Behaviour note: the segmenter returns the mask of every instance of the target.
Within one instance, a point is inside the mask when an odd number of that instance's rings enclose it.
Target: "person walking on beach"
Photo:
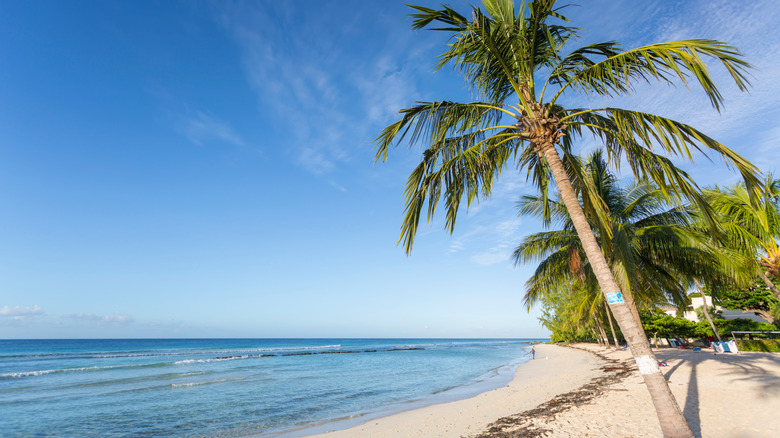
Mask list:
[[[535,359],[535,349],[532,345],[531,353],[532,355],[532,359]]]

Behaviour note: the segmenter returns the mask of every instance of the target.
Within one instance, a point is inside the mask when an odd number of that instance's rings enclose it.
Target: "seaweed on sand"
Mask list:
[[[622,381],[636,370],[632,360],[621,361],[590,351],[609,363],[601,368],[605,374],[570,392],[556,396],[555,398],[540,405],[533,409],[501,418],[490,424],[487,430],[471,437],[502,438],[525,438],[542,437],[553,431],[544,427],[548,423],[555,419],[556,415],[577,406],[587,403],[604,393],[611,390],[610,386]]]

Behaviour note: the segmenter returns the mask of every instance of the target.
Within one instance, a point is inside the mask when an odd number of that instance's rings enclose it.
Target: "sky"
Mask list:
[[[449,67],[435,72],[436,56],[444,50],[445,34],[410,30],[409,8],[399,1],[176,1],[73,1],[4,2],[0,10],[0,279],[0,338],[264,337],[547,337],[538,320],[540,309],[525,310],[521,297],[534,265],[515,266],[509,254],[525,235],[543,230],[537,220],[516,215],[516,200],[535,191],[513,167],[504,173],[492,196],[460,214],[452,236],[445,230],[442,215],[420,228],[411,257],[397,244],[403,213],[402,189],[422,150],[399,145],[386,163],[374,163],[374,138],[406,108],[418,101],[448,100],[469,101],[475,97],[460,76]],[[583,0],[563,11],[583,36],[571,46],[616,39],[625,49],[655,42],[695,38],[717,39],[738,47],[753,66],[750,93],[740,92],[721,68],[712,73],[724,96],[726,106],[719,115],[695,87],[640,84],[632,95],[615,99],[607,105],[649,111],[694,125],[751,160],[764,171],[776,171],[780,149],[780,37],[774,27],[780,20],[780,6],[774,0],[742,2],[717,0],[620,2]],[[702,185],[737,183],[738,177],[720,161],[697,156],[694,164],[675,160]],[[597,108],[607,103],[573,94],[565,104]],[[576,146],[583,155],[599,146],[587,137]],[[450,4],[467,16],[468,4],[456,0]],[[435,8],[440,2],[419,2]]]

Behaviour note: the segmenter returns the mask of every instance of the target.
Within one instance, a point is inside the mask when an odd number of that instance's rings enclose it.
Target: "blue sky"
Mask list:
[[[386,164],[373,164],[373,139],[399,110],[419,100],[468,100],[472,97],[462,79],[447,69],[434,73],[433,64],[444,43],[443,34],[410,31],[409,9],[400,2],[201,2],[41,1],[4,3],[0,16],[0,257],[0,338],[143,337],[531,337],[547,335],[537,322],[538,308],[526,313],[522,305],[523,286],[533,266],[514,267],[508,255],[523,235],[541,230],[537,222],[516,216],[514,204],[520,195],[534,192],[519,175],[507,171],[493,197],[460,216],[454,235],[445,233],[441,216],[420,231],[411,258],[396,244],[402,217],[402,188],[421,151],[397,148]],[[755,66],[750,94],[738,92],[722,70],[713,72],[727,103],[719,116],[697,90],[653,84],[609,105],[643,109],[693,124],[754,161],[763,170],[778,170],[780,70],[779,6],[773,1],[614,2],[585,0],[565,12],[583,32],[581,43],[618,39],[626,48],[664,40],[711,37],[738,46]],[[698,158],[694,165],[683,164],[702,185],[738,181],[721,163]],[[579,97],[567,102],[595,107],[601,103]],[[598,146],[588,139],[579,145],[584,153]],[[466,2],[452,2],[464,12]]]

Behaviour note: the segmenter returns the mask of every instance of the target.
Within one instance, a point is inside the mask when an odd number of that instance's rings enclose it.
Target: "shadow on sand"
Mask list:
[[[729,353],[715,354],[711,351],[704,350],[700,352],[676,350],[656,350],[656,355],[660,361],[677,360],[676,364],[664,373],[665,378],[673,383],[675,374],[683,372],[690,367],[689,384],[683,409],[683,413],[696,437],[701,437],[701,423],[699,399],[700,391],[700,383],[697,374],[697,367],[701,364],[708,361],[716,361],[724,365],[721,375],[725,375],[732,381],[752,381],[758,383],[764,390],[755,394],[756,398],[766,397],[771,393],[780,392],[780,376],[769,372],[761,363],[771,362],[780,365],[780,354],[771,353],[748,352],[739,354]],[[683,375],[679,379],[684,381],[687,376]]]

